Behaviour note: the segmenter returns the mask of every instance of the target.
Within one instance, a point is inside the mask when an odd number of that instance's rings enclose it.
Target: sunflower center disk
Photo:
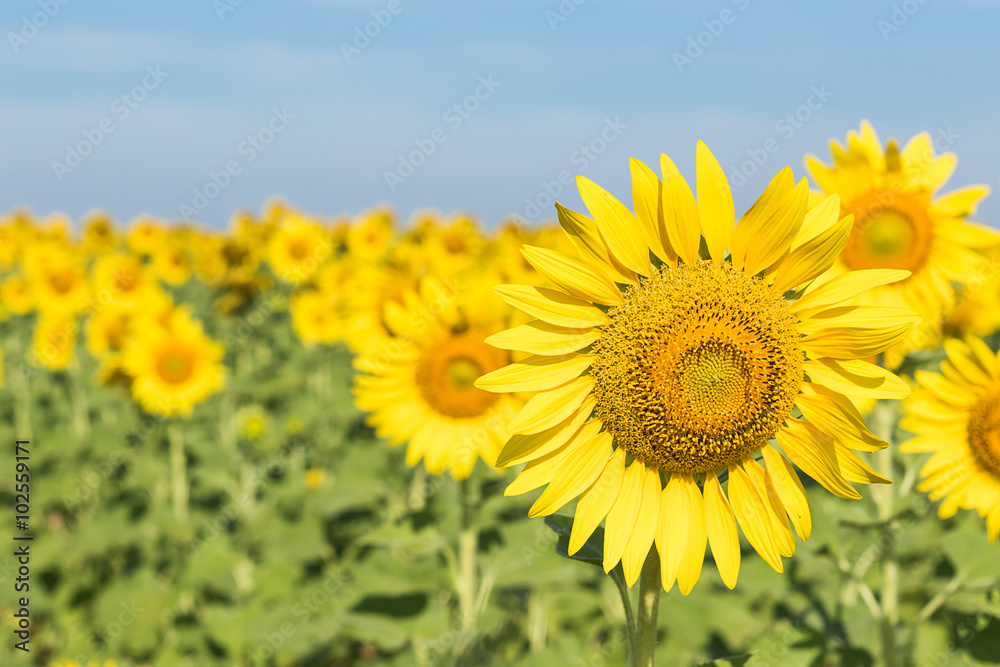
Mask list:
[[[177,349],[175,350],[170,350],[160,356],[157,366],[157,371],[161,378],[171,384],[180,384],[187,380],[193,373],[193,362],[189,353],[184,350]]]
[[[673,472],[705,473],[745,459],[770,439],[790,414],[803,377],[803,359],[795,317],[788,310],[785,300],[757,279],[731,267],[702,261],[694,265],[666,266],[626,294],[624,303],[608,311],[611,321],[594,347],[595,411],[623,448],[649,466]]]
[[[842,261],[852,270],[883,268],[917,271],[927,262],[931,244],[931,221],[926,212],[926,205],[911,195],[889,191],[877,191],[861,196],[845,207],[846,211],[854,214],[855,220],[850,239],[841,256]]]
[[[429,406],[442,415],[456,419],[473,418],[482,415],[499,400],[500,396],[475,387],[474,382],[479,376],[502,367],[508,363],[505,353],[484,343],[485,334],[478,332],[467,332],[449,338],[426,351],[417,366],[416,383],[422,397]]]
[[[974,407],[970,416],[968,426],[968,439],[972,452],[980,464],[985,468],[996,478],[1000,481],[1000,395],[992,395],[984,398]]]

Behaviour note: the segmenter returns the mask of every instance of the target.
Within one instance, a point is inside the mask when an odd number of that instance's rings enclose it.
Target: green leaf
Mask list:
[[[545,524],[557,534],[556,554],[567,558],[580,561],[603,568],[603,555],[604,529],[599,527],[573,556],[568,553],[569,542],[573,523],[573,519],[563,515],[552,515],[545,518]]]
[[[743,667],[753,657],[754,653],[750,653],[736,656],[731,656],[717,659],[712,661],[700,663],[697,667],[712,667],[721,665],[725,663],[733,667]]]

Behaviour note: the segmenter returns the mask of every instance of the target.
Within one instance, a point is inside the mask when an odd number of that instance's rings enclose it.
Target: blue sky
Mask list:
[[[490,227],[509,214],[548,219],[553,211],[547,189],[572,208],[581,204],[573,188],[559,184],[560,175],[583,173],[628,200],[628,157],[635,156],[654,164],[665,151],[692,177],[696,139],[706,140],[731,178],[766,143],[773,150],[734,193],[738,211],[746,208],[777,170],[789,163],[799,175],[806,152],[828,157],[827,142],[869,117],[882,138],[928,130],[959,155],[959,166],[947,187],[978,183],[999,184],[1000,128],[996,122],[1000,90],[991,77],[1000,69],[996,37],[1000,3],[983,0],[768,2],[761,0],[713,0],[702,3],[582,0],[521,0],[462,2],[423,0],[179,0],[168,3],[101,0],[6,0],[2,10],[0,137],[0,211],[24,205],[43,215],[62,210],[75,218],[96,206],[125,222],[143,211],[170,219],[192,210],[205,224],[224,225],[237,208],[256,210],[274,194],[308,211],[333,216],[389,202],[405,220],[417,208],[473,211]],[[1000,227],[1000,195],[991,195],[980,209],[980,220]]]

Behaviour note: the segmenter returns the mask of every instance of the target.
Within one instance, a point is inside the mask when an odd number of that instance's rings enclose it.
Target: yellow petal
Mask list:
[[[671,263],[676,262],[676,255],[665,241],[661,234],[662,225],[661,187],[660,181],[653,170],[643,163],[635,158],[630,158],[630,168],[632,179],[633,205],[635,216],[641,227],[645,241],[651,251],[664,262]]]
[[[690,188],[672,160],[665,154],[661,154],[662,192],[661,201],[664,226],[671,247],[687,264],[694,264],[698,259],[701,235],[701,222],[698,208]]]
[[[815,278],[829,269],[834,263],[849,240],[853,223],[853,216],[846,216],[817,236],[807,240],[781,259],[773,269],[774,279],[773,288],[776,292],[781,293]]]
[[[815,238],[826,231],[840,220],[841,203],[839,195],[835,193],[827,196],[808,210],[803,219],[802,225],[791,245],[793,250],[807,241]]]
[[[621,559],[627,544],[640,509],[644,489],[645,465],[636,459],[625,471],[618,497],[608,514],[605,526],[604,559],[603,567],[606,573],[615,567]]]
[[[507,432],[511,434],[532,434],[548,429],[572,417],[594,387],[594,379],[588,375],[574,379],[560,387],[538,393],[527,402],[518,414],[508,423]]]
[[[851,401],[842,395],[824,386],[805,382],[801,388],[802,393],[796,397],[796,404],[808,421],[830,434],[836,439],[853,449],[871,452],[878,451],[888,446],[886,442],[876,436],[867,428],[861,415]]]
[[[608,432],[598,433],[602,426],[600,422],[592,421],[583,426],[570,442],[573,452],[541,495],[530,508],[528,515],[532,518],[550,515],[591,486],[612,457],[612,435]],[[575,442],[579,442],[579,446],[573,447]]]
[[[815,289],[809,290],[800,298],[790,304],[790,311],[795,312],[812,311],[837,305],[855,297],[875,287],[897,282],[911,276],[910,272],[905,270],[885,269],[868,269],[848,272],[837,276]]]
[[[789,557],[794,554],[795,544],[786,510],[784,505],[771,479],[764,468],[754,460],[750,459],[744,463],[744,468],[748,473],[755,489],[764,502],[770,522],[770,529],[771,538],[781,556]]]
[[[550,324],[542,320],[534,320],[529,323],[500,332],[486,338],[485,342],[500,349],[522,351],[535,354],[558,356],[575,352],[590,345],[600,337],[601,330],[593,328],[569,328]]]
[[[875,355],[903,341],[921,318],[908,309],[858,306],[835,307],[815,314],[799,325],[799,330],[807,335],[801,340],[801,346],[815,357],[829,357],[841,359],[853,359]]]
[[[766,513],[770,511],[765,505],[765,499],[760,496],[747,472],[740,465],[730,465],[729,492],[733,511],[742,531],[750,543],[768,564],[779,573],[783,572],[781,556],[770,532],[770,519]]]
[[[606,324],[610,321],[599,308],[587,302],[556,290],[520,285],[498,285],[492,289],[511,305],[533,316],[558,326],[583,328]]]
[[[808,496],[792,464],[779,452],[769,445],[765,445],[762,450],[768,473],[799,537],[804,541],[809,539],[812,525],[811,510]]]
[[[721,577],[726,586],[731,589],[736,585],[741,561],[740,546],[734,514],[717,478],[713,472],[707,472],[704,490],[704,513],[708,540]]]
[[[581,494],[578,502],[572,527],[568,550],[569,555],[573,555],[583,546],[606,516],[618,498],[625,472],[625,462],[626,452],[620,446],[612,455],[597,480]]]
[[[705,515],[705,504],[702,494],[693,478],[689,475],[684,475],[681,479],[683,489],[688,497],[687,504],[689,511],[689,532],[685,551],[677,571],[677,581],[679,589],[684,596],[688,595],[699,580],[705,558],[706,543],[707,537]]]
[[[841,360],[829,358],[821,358],[804,362],[803,368],[812,382],[820,384],[844,395],[862,398],[884,398],[897,399],[904,398],[910,394],[910,387],[891,372],[876,365],[862,360]]]
[[[652,547],[656,530],[659,523],[661,484],[658,470],[647,469],[643,477],[642,497],[638,514],[622,558],[622,562],[626,583],[631,587],[638,578],[644,562]]]
[[[673,474],[661,493],[661,503],[660,520],[655,537],[660,559],[662,584],[666,591],[670,591],[674,584],[682,561],[687,549],[687,543],[690,533],[691,509],[688,505],[689,498],[684,488],[679,474]]]
[[[809,424],[795,419],[789,419],[787,425],[779,430],[776,437],[786,456],[798,467],[832,493],[846,499],[860,499],[861,495],[848,483],[841,472],[838,464],[836,451],[832,439],[825,435]]]
[[[561,447],[578,431],[591,414],[597,400],[592,396],[587,396],[578,411],[569,419],[548,429],[528,435],[511,435],[499,455],[495,463],[496,467],[507,467],[525,462],[542,456]]]
[[[981,200],[989,194],[991,189],[986,185],[971,185],[943,194],[932,202],[931,207],[933,211],[945,216],[963,218],[975,214]]]
[[[594,355],[569,354],[558,356],[534,355],[481,376],[474,383],[477,388],[496,393],[505,392],[525,392],[547,390],[563,384],[580,375],[590,367],[594,359]]]
[[[556,251],[529,245],[521,247],[522,255],[543,275],[569,294],[587,301],[608,305],[615,305],[623,302],[621,292],[609,278],[597,272],[590,266]]]
[[[638,225],[633,215],[624,205],[605,190],[589,179],[583,176],[577,176],[577,184],[581,197],[596,222],[602,238],[613,256],[626,267],[642,275],[650,275],[649,250],[638,232]]]
[[[696,157],[697,191],[697,203],[703,232],[710,255],[718,264],[723,260],[732,235],[735,223],[734,205],[729,184],[721,167],[712,153],[702,141],[698,141]]]
[[[788,251],[792,241],[798,233],[805,211],[808,189],[804,179],[796,186],[790,167],[785,167],[775,176],[762,194],[738,222],[731,242],[732,260],[735,268],[745,268],[748,273],[754,274],[768,267]]]
[[[892,480],[885,477],[873,469],[854,452],[842,444],[835,441],[834,445],[838,463],[842,474],[845,479],[851,482],[867,484],[891,484]]]
[[[569,209],[556,202],[557,213],[560,224],[583,261],[616,282],[634,284],[637,279],[635,273],[627,269],[611,257],[607,247],[602,239],[596,223],[585,216]]]

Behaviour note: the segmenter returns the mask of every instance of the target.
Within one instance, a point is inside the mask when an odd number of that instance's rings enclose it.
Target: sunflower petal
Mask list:
[[[507,432],[511,434],[533,434],[550,428],[572,417],[594,387],[594,379],[588,375],[574,379],[564,385],[538,393],[529,400],[515,417],[508,423]]]
[[[718,480],[713,472],[707,472],[704,488],[704,505],[706,529],[709,543],[722,580],[728,588],[733,589],[737,582],[741,559],[739,539],[734,514]]]
[[[739,465],[730,465],[729,490],[733,511],[739,525],[749,542],[767,563],[779,573],[783,572],[781,556],[770,530],[770,519],[766,514],[769,510],[765,504],[766,500],[760,496],[749,474]]]
[[[661,503],[660,520],[656,536],[657,549],[660,555],[661,578],[664,589],[668,591],[673,587],[682,561],[687,549],[687,543],[690,533],[691,509],[688,505],[688,495],[682,487],[680,475],[674,474],[661,492]]]
[[[581,197],[596,222],[602,238],[613,256],[626,267],[642,275],[650,275],[649,250],[636,233],[636,220],[632,213],[619,201],[609,193],[591,180],[583,176],[577,176],[577,184]]]
[[[622,564],[626,582],[631,587],[637,580],[643,565],[652,547],[656,530],[659,523],[660,509],[661,484],[658,470],[647,469],[643,477],[642,497],[638,514],[622,558]]]
[[[698,260],[701,234],[701,224],[699,210],[690,188],[672,160],[665,154],[661,154],[662,190],[661,200],[664,225],[670,245],[677,254],[688,264],[693,264]]]
[[[509,304],[531,315],[554,325],[568,327],[583,328],[606,324],[609,322],[607,315],[594,305],[557,290],[520,285],[498,285],[492,289]]]
[[[572,418],[542,431],[526,435],[511,435],[496,459],[495,467],[507,467],[525,462],[545,455],[563,446],[580,428],[589,417],[596,403],[596,399],[592,396],[588,396]]]
[[[851,401],[844,396],[824,386],[807,382],[802,384],[800,395],[796,397],[796,405],[809,422],[814,424],[851,448],[863,451],[874,452],[885,448],[889,444],[876,436],[867,428],[861,415]]]
[[[522,254],[532,266],[561,289],[574,296],[583,300],[606,305],[615,305],[623,302],[621,292],[609,278],[596,272],[588,265],[556,251],[534,246],[526,245],[521,248]]]
[[[875,287],[897,282],[910,276],[911,272],[905,270],[885,269],[869,269],[848,272],[835,277],[822,285],[812,290],[807,290],[805,294],[790,305],[790,311],[795,312],[812,311],[837,305],[855,297]]]
[[[601,330],[593,328],[574,328],[562,327],[540,320],[534,320],[528,323],[486,337],[485,342],[500,349],[509,350],[517,350],[535,354],[558,356],[575,352],[590,345],[600,337]]]
[[[634,461],[625,471],[619,495],[608,514],[605,526],[604,557],[603,567],[606,573],[611,571],[621,560],[640,509],[644,487],[645,465],[639,461]]]
[[[731,190],[723,170],[712,153],[702,141],[697,141],[696,170],[697,203],[703,232],[710,255],[717,263],[721,263],[733,233],[735,222],[734,206]]]
[[[808,496],[791,462],[774,448],[767,444],[762,449],[767,471],[797,533],[803,541],[808,540],[811,533],[812,523],[811,510]]]
[[[602,239],[597,224],[592,220],[581,214],[567,208],[556,202],[556,206],[559,223],[583,261],[589,265],[604,273],[611,279],[616,282],[628,284],[634,284],[637,280],[635,273],[624,267],[611,257],[609,250]]]
[[[888,398],[895,399],[904,398],[910,394],[910,387],[891,372],[876,365],[862,360],[841,360],[829,358],[820,358],[804,362],[803,369],[812,381],[842,394],[864,398]]]
[[[534,355],[481,376],[474,383],[477,388],[496,393],[505,392],[525,392],[547,390],[566,383],[579,376],[590,367],[594,359],[594,355],[569,354],[558,356]]]
[[[849,215],[837,222],[815,237],[807,240],[782,258],[773,268],[774,281],[772,287],[776,292],[781,293],[815,278],[829,269],[834,263],[849,240],[853,223],[853,217]]]
[[[688,498],[686,503],[689,511],[689,532],[685,550],[677,571],[677,582],[682,595],[688,595],[699,580],[705,558],[707,536],[705,516],[705,504],[702,493],[694,479],[689,475],[683,475],[681,479],[682,487]]]
[[[612,457],[612,436],[609,432],[598,433],[602,426],[600,422],[592,421],[583,426],[571,440],[570,445],[573,449],[573,455],[568,457],[564,464],[544,491],[531,507],[528,514],[532,518],[550,515],[591,486]]]
[[[664,262],[671,263],[676,262],[676,255],[661,235],[662,219],[661,191],[662,187],[660,180],[652,169],[637,159],[630,158],[630,168],[632,180],[633,206],[637,220],[640,224],[647,244],[651,251]]]
[[[568,550],[569,555],[573,555],[583,546],[607,515],[617,499],[622,486],[625,470],[625,450],[619,446],[605,466],[601,474],[593,484],[581,493],[577,506],[572,527]]]
[[[832,493],[846,499],[860,499],[861,495],[847,482],[840,470],[835,447],[831,438],[809,424],[795,419],[789,419],[787,425],[777,432],[776,437],[786,456],[798,467]]]

